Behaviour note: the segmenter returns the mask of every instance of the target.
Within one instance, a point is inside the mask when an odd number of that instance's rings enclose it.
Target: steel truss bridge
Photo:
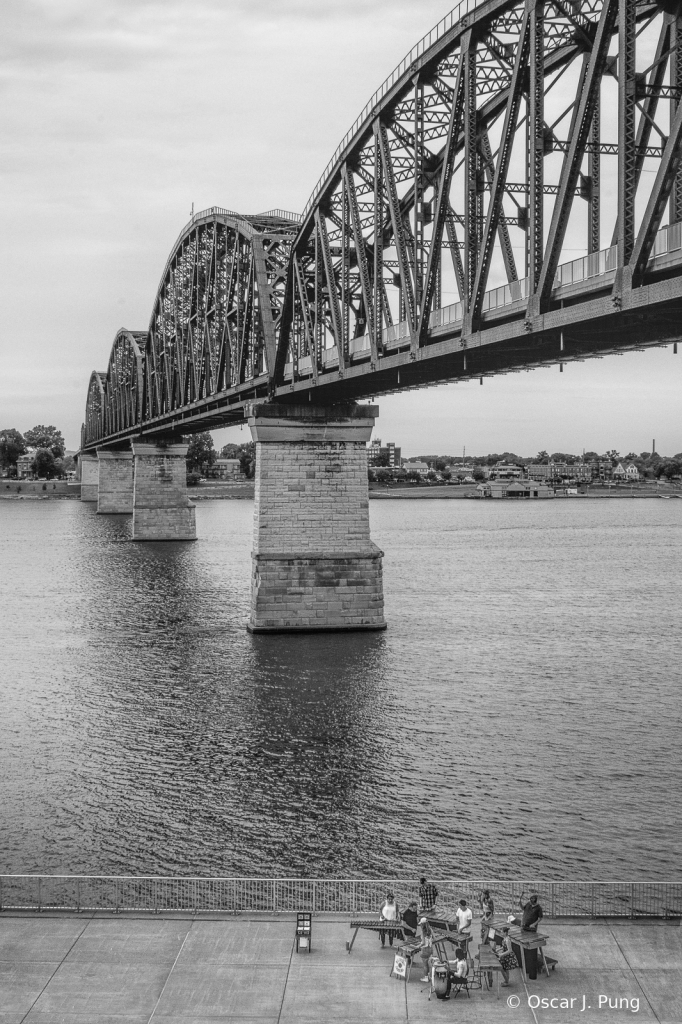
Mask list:
[[[161,437],[241,422],[245,403],[265,399],[325,405],[449,381],[481,377],[670,343],[682,335],[682,18],[676,0],[484,0],[464,0],[413,48],[373,96],[328,163],[301,216],[278,210],[250,217],[217,207],[196,214],[180,234],[165,265],[147,331],[118,331],[106,371],[91,374],[81,449],[141,436]]]

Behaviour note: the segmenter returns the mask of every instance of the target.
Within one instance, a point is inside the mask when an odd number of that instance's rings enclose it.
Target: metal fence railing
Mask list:
[[[390,887],[401,907],[418,894],[417,879],[324,879],[200,878],[151,876],[114,876],[0,875],[0,910],[135,911],[163,912],[168,911],[247,913],[286,913],[304,910],[344,915],[376,913]],[[477,907],[480,890],[490,888],[497,911],[506,914],[517,910],[522,893],[536,892],[547,917],[556,917],[682,918],[682,883],[547,882],[512,880],[444,880],[434,880],[439,892],[439,906],[453,912],[462,896]]]

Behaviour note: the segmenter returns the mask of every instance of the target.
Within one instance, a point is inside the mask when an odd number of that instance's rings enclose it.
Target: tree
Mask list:
[[[255,448],[255,442],[251,441],[242,446],[242,454],[239,456],[240,468],[243,474],[249,479],[255,475],[255,463],[256,459]]]
[[[16,470],[17,459],[26,452],[27,446],[24,438],[20,432],[13,428],[9,428],[0,431],[0,466],[5,470],[11,471],[12,469]]]
[[[617,463],[620,459],[620,454],[615,450],[608,450],[605,455],[605,459],[609,460],[613,463]]]
[[[24,433],[24,440],[28,446],[38,449],[46,449],[50,451],[55,458],[62,458],[65,451],[65,443],[61,432],[52,425],[38,425]]]
[[[549,455],[545,450],[541,450],[538,454],[536,458],[536,462],[540,464],[545,464],[546,466],[549,462]]]
[[[483,481],[485,478],[485,474],[479,466],[475,466],[473,470],[472,476],[475,481]]]
[[[57,475],[58,470],[55,458],[52,452],[49,448],[38,448],[35,453],[31,466],[33,472],[36,476],[50,479]]]
[[[217,456],[215,451],[213,439],[209,432],[202,432],[192,436],[189,443],[186,458],[187,467],[189,471],[199,471],[205,473],[215,460]]]
[[[220,457],[227,459],[239,459],[242,453],[243,446],[231,443],[227,443],[220,451]]]

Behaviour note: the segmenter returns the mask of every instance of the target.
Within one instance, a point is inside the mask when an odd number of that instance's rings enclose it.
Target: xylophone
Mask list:
[[[379,932],[385,932],[393,935],[402,934],[406,927],[403,921],[367,920],[355,920],[350,922],[350,928],[355,930],[351,940],[345,944],[349,954],[351,951],[358,932],[361,928],[367,930]]]

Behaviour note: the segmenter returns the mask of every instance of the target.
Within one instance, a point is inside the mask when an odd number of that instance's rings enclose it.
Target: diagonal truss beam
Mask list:
[[[387,190],[387,197],[395,245],[397,250],[400,280],[409,324],[411,333],[415,331],[415,302],[414,289],[411,270],[409,265],[403,217],[398,197],[395,178],[389,146],[386,127],[382,124],[378,124],[377,129],[381,152],[382,161]]]
[[[372,295],[365,243],[361,225],[353,173],[345,164],[342,171],[342,178],[346,191],[356,258],[359,272],[362,296],[366,320],[366,328],[369,335],[373,360],[377,358],[376,343],[374,328],[374,312],[372,302]]]
[[[678,107],[670,129],[670,133],[633,250],[629,265],[632,273],[632,284],[636,287],[641,284],[656,234],[659,228],[677,174],[682,162],[682,102]]]
[[[464,102],[464,80],[462,72],[462,63],[459,62],[451,109],[447,140],[443,157],[440,179],[437,190],[437,198],[432,237],[427,266],[422,307],[420,313],[418,337],[422,341],[428,329],[428,318],[436,287],[437,275],[442,255],[442,245],[443,233],[450,209],[450,190],[456,154],[456,145],[459,134]],[[463,271],[461,282],[458,276],[458,287],[463,287]],[[457,257],[461,264],[461,259],[457,248]]]
[[[474,281],[471,305],[472,326],[480,316],[485,288],[487,283],[493,249],[494,239],[499,224],[505,185],[512,150],[530,45],[530,24],[529,11],[524,14],[509,93],[498,157],[483,235],[482,245]]]
[[[576,186],[600,87],[613,28],[618,10],[618,0],[604,0],[603,6],[592,50],[589,59],[578,105],[575,111],[574,125],[568,150],[564,159],[557,198],[554,208],[549,233],[549,243],[545,255],[537,289],[540,312],[544,312],[548,306],[573,200]]]
[[[315,212],[315,221],[319,235],[329,303],[331,317],[332,331],[338,352],[339,367],[345,367],[345,353],[343,349],[343,335],[341,313],[339,305],[338,290],[333,267],[328,235],[324,218],[318,207]]]

